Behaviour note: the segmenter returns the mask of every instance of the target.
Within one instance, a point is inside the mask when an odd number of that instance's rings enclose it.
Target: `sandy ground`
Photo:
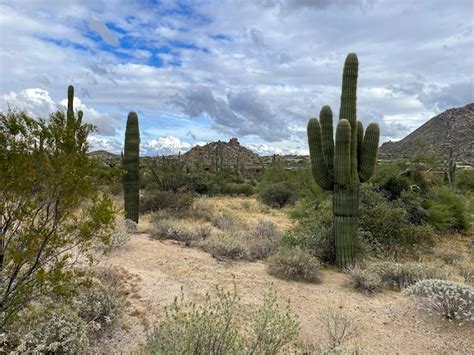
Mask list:
[[[264,293],[273,284],[281,300],[290,299],[292,311],[299,315],[301,323],[301,342],[322,344],[327,340],[319,316],[331,305],[336,305],[355,318],[359,325],[359,336],[353,341],[367,353],[380,354],[449,354],[474,354],[474,326],[459,326],[419,312],[411,306],[410,302],[398,293],[387,291],[371,298],[355,292],[345,286],[345,275],[332,271],[323,271],[323,282],[317,285],[282,281],[267,275],[264,262],[226,262],[218,261],[208,254],[197,249],[184,247],[172,241],[159,241],[151,239],[147,234],[136,234],[123,249],[114,252],[103,259],[102,265],[115,265],[128,271],[130,290],[127,311],[120,323],[117,331],[101,341],[94,350],[103,353],[137,353],[145,340],[147,332],[164,313],[164,307],[170,304],[183,287],[185,298],[199,302],[204,300],[204,295],[216,285],[232,287],[232,275],[234,275],[242,305],[250,311],[260,304]]]
[[[267,274],[264,262],[240,262],[220,261],[199,249],[187,248],[173,241],[162,241],[151,239],[148,233],[153,229],[149,218],[142,218],[139,225],[140,234],[134,234],[126,245],[101,259],[101,265],[111,265],[121,269],[126,281],[128,291],[126,312],[115,331],[104,338],[91,350],[95,353],[111,354],[116,353],[139,353],[147,333],[165,313],[164,307],[170,305],[176,296],[181,295],[181,288],[187,301],[203,302],[207,291],[213,291],[216,284],[231,289],[235,280],[243,311],[249,315],[259,306],[266,291],[273,285],[282,304],[289,299],[293,312],[298,315],[301,325],[299,344],[324,345],[328,340],[320,317],[329,307],[336,306],[356,319],[359,329],[358,336],[347,345],[360,347],[363,353],[376,354],[474,354],[474,326],[459,326],[419,311],[413,307],[410,301],[397,292],[385,291],[370,298],[347,288],[345,275],[336,271],[322,270],[322,284],[309,284],[279,280]],[[226,213],[247,224],[252,224],[261,219],[273,221],[281,230],[291,228],[292,224],[284,211],[265,208],[253,198],[218,198],[208,199],[214,207],[214,212]],[[449,243],[451,248],[458,249],[451,239]],[[458,246],[463,249],[464,242]]]

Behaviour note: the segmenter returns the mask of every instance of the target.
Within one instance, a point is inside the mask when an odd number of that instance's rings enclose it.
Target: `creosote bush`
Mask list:
[[[95,129],[91,124],[82,124],[82,113],[75,114],[73,110],[73,90],[71,86],[68,93],[68,113],[55,112],[46,120],[29,117],[26,113],[10,111],[0,113],[0,317],[0,333],[7,332],[22,311],[51,293],[59,297],[68,298],[77,285],[74,268],[78,260],[94,261],[93,249],[98,243],[109,244],[115,221],[115,209],[111,197],[100,192],[100,163],[89,157],[87,137]]]
[[[270,257],[267,262],[267,270],[269,274],[278,278],[289,280],[302,281],[312,283],[320,283],[320,264],[318,260],[306,251],[299,248],[281,248],[278,252]]]
[[[422,280],[411,286],[404,291],[404,294],[413,298],[418,306],[428,311],[439,315],[451,321],[471,323],[474,322],[474,288],[470,286],[450,281],[433,279],[431,280]]]
[[[288,307],[282,310],[278,307],[274,291],[270,290],[265,296],[263,303],[250,320],[243,323],[239,318],[239,300],[234,283],[234,290],[227,292],[216,286],[216,296],[215,300],[208,293],[204,304],[200,305],[190,302],[186,302],[182,293],[166,311],[166,316],[154,329],[148,336],[145,350],[152,354],[268,354],[275,354],[283,352],[288,344],[296,338],[299,332],[299,323]]]

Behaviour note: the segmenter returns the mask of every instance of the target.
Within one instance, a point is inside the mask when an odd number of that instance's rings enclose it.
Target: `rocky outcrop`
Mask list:
[[[453,150],[453,155],[456,161],[472,165],[474,164],[474,102],[463,107],[450,109],[434,117],[400,141],[394,142],[387,142],[382,145],[379,150],[379,156],[387,158],[395,158],[399,157],[410,158],[419,151],[430,153],[434,153],[445,159],[448,156],[451,146]]]

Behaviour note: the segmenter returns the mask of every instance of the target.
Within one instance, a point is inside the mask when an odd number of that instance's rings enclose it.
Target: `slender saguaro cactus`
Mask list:
[[[457,167],[453,157],[453,148],[451,147],[450,146],[449,157],[445,164],[444,171],[444,179],[447,184],[451,187],[453,186],[455,172]]]
[[[324,189],[333,191],[333,206],[334,224],[333,229],[337,263],[342,269],[354,264],[354,243],[357,235],[359,202],[359,184],[369,179],[373,173],[377,157],[378,143],[380,134],[378,125],[373,123],[368,126],[364,136],[363,124],[356,119],[356,95],[358,71],[358,60],[356,54],[351,53],[347,57],[344,65],[340,112],[334,141],[332,112],[330,106],[325,106],[321,109],[319,122],[316,118],[310,119],[307,128],[312,174],[316,182]]]
[[[66,126],[67,130],[66,137],[66,152],[72,152],[75,146],[77,137],[73,136],[74,129],[80,126],[82,122],[83,115],[83,111],[78,111],[77,118],[75,118],[73,101],[74,99],[74,88],[71,84],[68,87],[67,111],[66,116]]]
[[[126,172],[123,177],[124,197],[125,213],[125,217],[138,223],[139,215],[139,148],[140,142],[138,118],[136,112],[130,112],[128,116],[125,137],[124,152],[122,160],[122,164],[123,168]]]

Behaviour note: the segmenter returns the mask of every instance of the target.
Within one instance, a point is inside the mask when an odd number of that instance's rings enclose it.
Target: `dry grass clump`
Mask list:
[[[299,248],[281,248],[278,252],[269,258],[267,264],[267,272],[271,275],[281,279],[299,281],[314,283],[318,283],[321,281],[320,276],[320,263],[316,258],[307,252]]]
[[[221,234],[214,235],[207,239],[203,240],[199,243],[200,248],[209,253],[214,257],[221,260],[229,259],[234,260],[248,260],[250,255],[249,246],[243,238],[228,234],[220,233]]]
[[[363,293],[368,294],[373,294],[382,290],[382,280],[378,274],[372,271],[367,269],[363,269],[359,267],[355,267],[348,270],[349,284],[356,290]]]
[[[208,238],[211,234],[211,226],[208,224],[198,225],[196,226],[181,220],[171,219],[160,219],[154,223],[154,229],[152,237],[156,239],[169,239],[183,242],[186,246],[190,246],[195,243]]]
[[[370,270],[378,274],[381,279],[384,286],[392,289],[399,290],[403,289],[421,280],[428,279],[446,279],[450,277],[448,270],[436,264],[416,263],[417,262],[398,263],[387,261],[374,264],[369,267]]]

